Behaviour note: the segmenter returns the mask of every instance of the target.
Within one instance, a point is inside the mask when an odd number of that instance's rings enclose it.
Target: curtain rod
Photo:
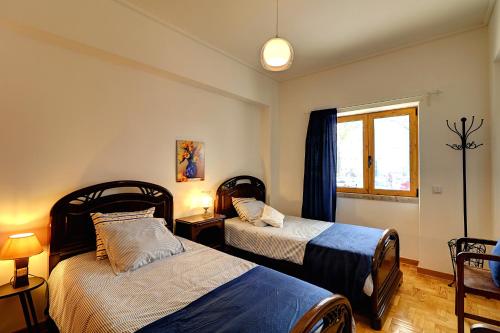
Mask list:
[[[431,100],[430,100],[432,96],[438,96],[444,92],[436,88],[436,90],[426,92],[423,94],[405,97],[395,98],[383,100],[367,103],[355,105],[348,106],[336,107],[339,112],[350,111],[352,109],[361,109],[364,107],[368,108],[373,107],[384,106],[380,104],[383,104],[393,102],[405,103],[421,100],[425,97],[427,101],[427,105],[431,106],[430,105]],[[333,106],[326,106],[324,107],[315,108],[313,111],[327,109],[328,108],[333,108]],[[312,111],[308,111],[304,113],[309,115]]]

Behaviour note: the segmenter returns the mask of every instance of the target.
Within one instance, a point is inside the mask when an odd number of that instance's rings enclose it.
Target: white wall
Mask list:
[[[490,41],[489,40],[490,46],[490,54],[491,60],[499,60],[500,56],[500,6],[495,5],[492,15],[490,19],[489,27]]]
[[[52,43],[63,44],[72,49],[87,53],[96,54],[165,77],[223,95],[232,97],[262,106],[267,112],[263,123],[264,129],[262,135],[266,140],[263,144],[263,152],[266,156],[264,163],[264,179],[269,190],[270,201],[272,202],[277,179],[277,169],[270,166],[277,161],[278,151],[276,146],[278,106],[278,84],[267,76],[232,59],[227,57],[218,51],[201,44],[189,37],[171,29],[169,25],[146,15],[135,9],[125,1],[119,0],[108,1],[92,0],[80,1],[50,0],[39,2],[27,0],[7,0],[0,3],[0,24],[25,33],[43,37]]]
[[[422,102],[419,114],[420,136],[420,208],[415,204],[372,201],[357,199],[338,199],[338,216],[340,221],[381,227],[396,226],[402,237],[402,256],[419,259],[421,267],[446,272],[451,271],[447,246],[447,240],[462,235],[461,192],[461,173],[460,154],[446,147],[445,143],[456,142],[457,138],[448,131],[445,124],[445,119],[456,120],[463,116],[475,115],[488,121],[488,41],[487,28],[474,31],[419,45],[283,83],[280,87],[280,168],[278,208],[288,213],[299,214],[302,196],[304,145],[308,118],[304,113],[313,109],[328,106],[350,106],[394,98],[411,96],[435,89],[442,89],[443,95],[432,99],[431,105]],[[469,154],[469,235],[474,236],[487,236],[491,233],[490,172],[490,148],[488,125],[472,138],[477,142],[484,142],[485,146]],[[432,194],[431,185],[441,185],[444,191],[441,195]]]
[[[78,188],[99,182],[120,179],[139,179],[160,184],[171,190],[174,196],[174,213],[176,217],[200,212],[199,208],[191,207],[191,198],[202,190],[215,191],[220,182],[229,177],[241,174],[251,174],[265,179],[271,185],[272,126],[277,116],[277,84],[263,75],[164,27],[114,1],[99,1],[71,2],[54,0],[44,2],[10,1],[0,4],[0,112],[2,127],[0,134],[0,245],[9,234],[34,230],[44,245],[48,242],[49,208],[63,195]],[[206,178],[205,182],[175,183],[175,139],[191,139],[204,141],[206,145]],[[25,325],[17,298],[0,300],[0,333],[21,329]],[[30,259],[30,273],[47,277],[48,264],[46,251]],[[12,275],[13,261],[0,261],[0,284],[6,283]],[[44,303],[44,288],[35,292],[35,302],[41,319]]]
[[[0,4],[0,18],[5,23],[12,24],[29,29],[35,29],[54,34],[59,37],[130,59],[166,72],[171,76],[213,89],[225,94],[230,94],[270,106],[276,98],[275,93],[276,83],[264,75],[229,58],[205,46],[134,10],[122,0],[103,1],[95,0],[78,1],[56,0],[37,1],[25,0],[6,0]]]
[[[497,4],[491,19],[489,28],[490,36],[490,84],[491,122],[490,126],[491,130],[491,147],[492,173],[492,217],[494,228],[494,238],[500,238],[500,176],[497,171],[500,170],[500,127],[500,6]]]
[[[337,221],[344,223],[361,225],[385,229],[388,228],[393,228],[397,230],[400,238],[401,246],[401,251],[400,255],[405,258],[418,260],[419,256],[419,242],[418,237],[414,237],[418,234],[419,207],[418,203],[405,203],[391,202],[345,198],[337,198]]]

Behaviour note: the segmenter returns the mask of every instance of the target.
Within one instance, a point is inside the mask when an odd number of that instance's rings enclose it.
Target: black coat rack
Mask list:
[[[467,237],[468,236],[467,225],[467,189],[466,154],[467,150],[471,150],[476,149],[484,144],[477,144],[473,141],[467,142],[471,134],[475,132],[481,128],[484,122],[484,119],[481,119],[480,123],[474,128],[475,117],[473,116],[470,124],[468,127],[466,126],[467,118],[464,117],[460,119],[461,123],[461,133],[457,128],[456,122],[453,123],[453,128],[448,120],[446,122],[447,126],[451,131],[459,136],[461,143],[459,144],[445,144],[455,150],[462,150],[462,159],[463,193],[463,214],[464,232],[464,236]]]
[[[448,128],[460,138],[460,144],[445,144],[454,150],[458,150],[462,152],[462,172],[463,194],[463,215],[464,237],[468,237],[467,210],[467,163],[466,154],[467,150],[473,150],[478,148],[484,144],[480,143],[478,144],[473,141],[468,142],[470,135],[480,129],[484,122],[483,118],[478,125],[474,126],[475,118],[473,115],[470,124],[466,126],[467,118],[463,117],[460,119],[461,125],[461,132],[457,127],[457,123],[453,121],[453,127],[447,119],[446,123]],[[456,279],[456,268],[455,263],[457,251],[456,245],[457,239],[451,239],[448,243],[455,279],[448,285],[451,286]],[[464,251],[480,253],[485,253],[486,250],[483,244],[466,243]],[[483,267],[483,260],[471,259],[468,263],[469,265],[477,267]]]

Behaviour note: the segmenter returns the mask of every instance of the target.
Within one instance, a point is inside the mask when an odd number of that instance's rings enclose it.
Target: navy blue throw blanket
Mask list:
[[[337,138],[337,109],[329,109],[327,110],[313,111],[310,115],[306,139],[305,152],[303,194],[302,217],[306,218],[332,222],[335,221],[336,209],[336,160]]]
[[[336,293],[346,296],[354,306],[360,306],[364,295],[363,288],[366,279],[371,272],[372,259],[378,242],[384,230],[360,226],[345,224],[335,223],[319,235],[308,242],[305,253],[303,265],[308,281]]]
[[[289,332],[300,318],[311,308],[321,300],[332,295],[330,292],[305,282],[270,269],[259,266],[217,288],[191,303],[186,307],[146,326],[137,332],[145,333],[204,332],[250,332],[254,333],[263,332]]]

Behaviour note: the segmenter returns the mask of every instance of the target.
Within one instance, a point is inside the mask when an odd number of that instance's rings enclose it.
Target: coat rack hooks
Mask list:
[[[454,133],[458,135],[461,141],[461,145],[453,144],[445,144],[455,150],[461,150],[465,147],[464,151],[467,149],[476,149],[484,144],[477,144],[473,141],[467,142],[471,134],[480,129],[483,125],[485,119],[482,119],[477,127],[473,128],[475,120],[475,116],[472,116],[472,121],[466,131],[465,124],[468,119],[464,117],[459,120],[462,122],[462,134],[458,131],[456,122],[453,123],[453,129],[447,119],[446,121],[447,127]]]

